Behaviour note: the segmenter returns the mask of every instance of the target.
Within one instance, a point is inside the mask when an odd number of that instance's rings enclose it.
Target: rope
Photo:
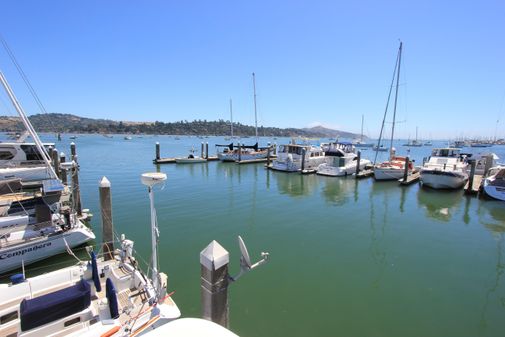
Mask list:
[[[83,261],[82,261],[77,257],[69,246],[67,242],[65,237],[63,237],[64,242],[66,247],[67,253],[76,259],[79,263],[83,263]]]

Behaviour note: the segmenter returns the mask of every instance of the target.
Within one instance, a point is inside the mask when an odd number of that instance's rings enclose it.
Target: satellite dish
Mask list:
[[[241,261],[241,267],[243,263],[249,270],[251,267],[251,262],[249,254],[244,242],[240,235],[239,237],[238,235],[238,240],[239,246],[241,253],[241,258],[240,263]]]
[[[153,172],[149,173],[145,173],[141,175],[141,183],[145,185],[151,187],[159,183],[163,182],[167,179],[167,175],[163,173],[159,172]]]

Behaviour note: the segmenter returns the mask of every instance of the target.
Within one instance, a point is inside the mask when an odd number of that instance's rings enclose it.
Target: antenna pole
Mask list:
[[[25,127],[30,134],[33,139],[40,154],[42,158],[46,164],[50,174],[54,179],[59,179],[56,173],[51,164],[51,160],[41,141],[27,117],[9,85],[2,72],[0,72],[0,80],[10,99],[15,108],[19,115]]]
[[[390,160],[392,155],[392,154],[394,134],[397,103],[399,84],[400,70],[401,64],[402,44],[402,42],[400,42],[399,52],[398,57],[398,67],[396,83],[395,94],[394,106],[393,113],[393,120],[391,137],[390,148]],[[417,137],[417,131],[416,133],[416,139]]]
[[[252,73],[253,81],[254,101],[255,122],[255,134],[256,142],[258,142],[258,138],[257,121],[257,111],[256,94],[255,78],[255,74],[254,72]]]
[[[156,217],[156,211],[154,205],[154,197],[153,186],[148,187],[149,194],[151,214],[151,219],[152,241],[152,270],[151,277],[157,296],[160,288],[159,276],[158,271],[158,259],[157,246],[159,234]]]

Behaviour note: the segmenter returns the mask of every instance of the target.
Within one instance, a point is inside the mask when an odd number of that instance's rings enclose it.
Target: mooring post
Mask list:
[[[403,183],[406,183],[407,181],[409,166],[409,158],[408,155],[405,159],[405,163],[403,179]]]
[[[207,141],[205,144],[205,159],[208,159],[208,155],[209,145]]]
[[[278,144],[274,143],[273,154],[276,155],[277,155],[277,145]]]
[[[53,158],[52,155],[53,150],[54,150],[53,146],[49,146],[48,149],[48,154],[51,159]]]
[[[71,160],[75,161],[77,164],[77,160],[75,159],[76,155],[76,144],[73,142],[72,141],[70,145],[71,155]]]
[[[271,147],[269,146],[267,150],[267,169],[270,165],[270,159],[271,151]]]
[[[114,258],[113,254],[114,250],[113,243],[113,229],[112,212],[111,189],[111,184],[109,180],[104,176],[99,183],[99,188],[100,204],[102,220],[102,236],[103,244],[102,249],[104,257],[104,260],[110,260]]]
[[[238,159],[239,163],[241,161],[242,147],[241,143],[238,143]]]
[[[62,181],[62,183],[66,185],[67,183],[67,171],[61,168],[60,169],[60,178]],[[61,152],[60,155],[60,167],[61,165],[61,164],[66,162],[66,160],[65,153]]]
[[[304,148],[302,148],[302,152],[301,169],[301,173],[303,173],[305,169],[305,161],[306,149]]]
[[[200,253],[201,275],[201,302],[202,318],[212,321],[225,327],[228,327],[229,321],[229,309],[228,296],[229,276],[228,272],[229,258],[229,252],[221,246],[218,242],[214,240]]]
[[[471,166],[469,178],[467,192],[472,192],[473,190],[473,184],[476,167],[477,162],[475,161],[477,160],[472,160],[471,162]]]
[[[203,141],[202,143],[201,141],[201,158],[204,158],[204,146],[205,146]]]
[[[485,156],[485,165],[484,169],[483,176],[487,176],[487,174],[492,167],[493,165],[494,157],[493,159],[493,154],[487,154],[489,155]]]
[[[155,147],[156,161],[157,161],[161,158],[160,155],[160,143],[158,142],[157,141]]]
[[[75,207],[76,207],[77,214],[80,216],[82,215],[82,208],[80,194],[80,190],[78,172],[77,157],[79,157],[75,154],[73,154],[73,159],[75,163],[74,167],[72,169],[72,195]],[[75,145],[74,147],[74,153],[75,153]]]
[[[361,156],[361,152],[359,149],[357,152],[357,159],[356,174],[355,172],[356,176],[359,174],[360,170],[360,164]]]
[[[61,178],[59,160],[59,154],[57,149],[53,149],[55,150],[52,153],[52,158],[54,170],[58,178]]]

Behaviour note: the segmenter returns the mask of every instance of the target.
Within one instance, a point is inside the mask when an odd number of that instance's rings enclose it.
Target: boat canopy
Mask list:
[[[24,299],[20,305],[21,330],[26,331],[32,329],[79,312],[89,307],[91,302],[90,286],[86,281],[82,280],[75,285],[48,294],[36,297],[32,299]]]

